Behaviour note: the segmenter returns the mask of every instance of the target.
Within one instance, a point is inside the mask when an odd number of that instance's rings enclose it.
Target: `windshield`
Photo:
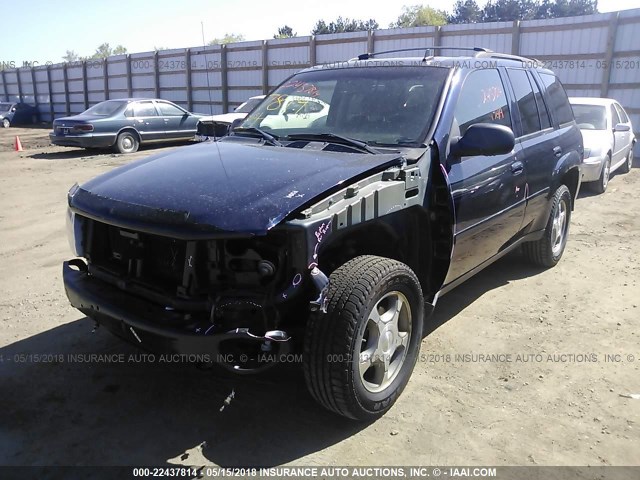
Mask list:
[[[260,98],[251,98],[245,102],[235,109],[235,113],[249,113],[257,105],[261,102],[263,98],[262,97]]]
[[[84,114],[106,116],[112,115],[114,113],[123,106],[127,104],[127,101],[109,100],[97,104],[83,112]]]
[[[448,74],[448,68],[426,66],[410,67],[359,67],[313,71],[297,74],[281,85],[262,102],[241,124],[239,128],[259,128],[279,138],[295,134],[324,134],[329,133],[381,145],[407,145],[420,143],[431,123]]]
[[[572,104],[574,115],[579,128],[587,130],[606,130],[606,110],[604,106],[596,105],[576,104]]]
[[[5,112],[9,111],[12,105],[11,103],[0,103],[0,110],[1,112]]]

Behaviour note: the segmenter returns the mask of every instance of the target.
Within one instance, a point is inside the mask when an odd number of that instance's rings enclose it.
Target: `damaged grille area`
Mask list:
[[[128,230],[88,219],[85,234],[90,273],[125,290],[134,292],[163,305],[189,305],[189,309],[208,310],[215,304],[223,305],[225,297],[246,297],[256,304],[258,299],[270,297],[288,274],[286,266],[286,239],[282,234],[274,233],[261,237],[202,240],[184,240]]]

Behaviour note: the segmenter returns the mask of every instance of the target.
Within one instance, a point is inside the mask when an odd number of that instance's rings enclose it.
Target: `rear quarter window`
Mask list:
[[[561,125],[575,120],[564,88],[556,76],[551,74],[541,73],[540,74],[542,81],[546,88],[546,91],[549,102],[549,107]]]

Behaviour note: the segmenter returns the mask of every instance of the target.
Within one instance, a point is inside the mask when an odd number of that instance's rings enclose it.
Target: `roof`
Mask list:
[[[604,106],[608,106],[614,103],[618,103],[616,100],[608,98],[588,97],[569,97],[570,103],[575,104],[600,105]]]
[[[148,101],[152,100],[161,101],[171,102],[171,101],[163,99],[151,97],[128,97],[124,98],[114,98],[103,101],[124,101],[128,102],[141,101]]]
[[[554,74],[553,72],[541,66],[540,62],[532,59],[495,53],[490,56],[486,54],[471,56],[438,56],[388,57],[377,57],[362,59],[357,58],[346,61],[333,62],[304,69],[303,72],[331,69],[366,67],[390,67],[429,66],[451,68],[465,68],[469,69],[482,68],[487,68],[492,65],[511,67],[519,67],[534,68],[538,71]]]

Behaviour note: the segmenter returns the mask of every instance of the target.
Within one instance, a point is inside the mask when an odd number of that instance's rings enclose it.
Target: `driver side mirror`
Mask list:
[[[17,110],[17,108],[16,107],[12,107],[11,110],[11,112],[16,112]]]
[[[617,123],[614,128],[614,132],[626,132],[630,131],[630,129],[629,125],[621,123]]]
[[[484,155],[488,156],[493,155],[506,154],[512,151],[515,145],[515,138],[512,130],[508,127],[501,125],[485,123],[478,123],[470,126],[462,137],[456,137],[451,140],[450,153],[454,158],[459,158],[467,156]]]

